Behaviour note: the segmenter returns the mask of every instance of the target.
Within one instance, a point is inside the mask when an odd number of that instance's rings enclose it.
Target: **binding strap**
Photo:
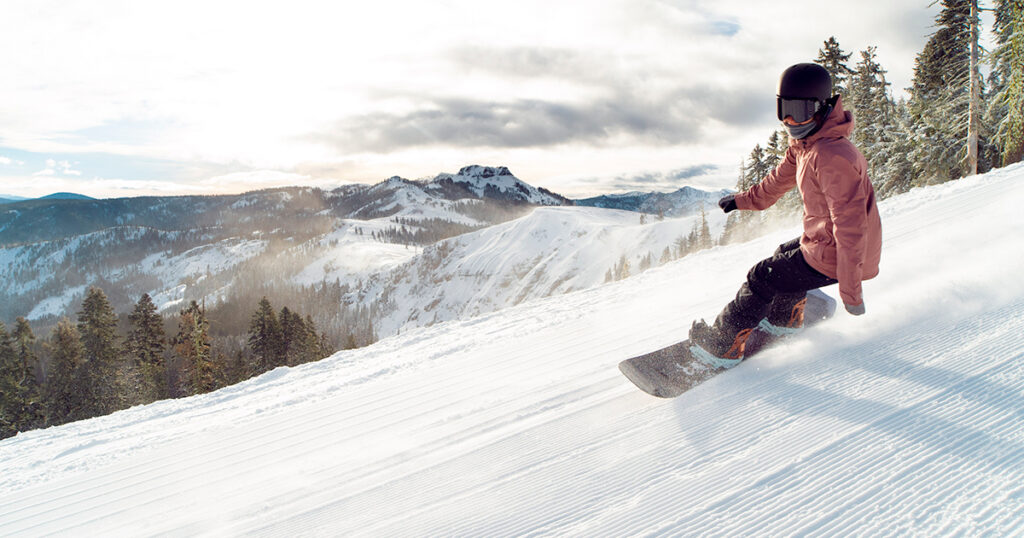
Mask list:
[[[758,325],[758,329],[772,336],[780,337],[792,335],[798,333],[802,329],[799,327],[781,327],[773,324],[768,321],[767,318],[763,318]]]
[[[716,368],[726,369],[731,368],[739,364],[742,360],[742,358],[728,359],[717,357],[697,345],[691,345],[689,349],[693,356],[706,365]]]

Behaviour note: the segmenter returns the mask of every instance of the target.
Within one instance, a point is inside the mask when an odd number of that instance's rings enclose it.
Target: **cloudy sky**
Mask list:
[[[225,1],[215,0],[135,1],[4,0],[0,20],[0,194],[35,196],[68,190],[97,197],[236,192],[280,185],[335,186],[350,182],[375,183],[393,175],[414,179],[454,171],[467,164],[506,165],[522,180],[571,196],[635,190],[673,190],[687,184],[714,188],[734,186],[740,159],[775,129],[774,96],[779,73],[790,64],[814,60],[825,39],[834,35],[845,51],[853,53],[874,45],[897,94],[910,83],[914,58],[932,31],[938,8],[926,0],[871,0],[830,2],[738,0],[521,0]]]

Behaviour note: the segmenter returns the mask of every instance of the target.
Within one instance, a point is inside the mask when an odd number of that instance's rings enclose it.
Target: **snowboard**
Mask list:
[[[619,369],[632,383],[645,392],[654,396],[664,398],[674,398],[729,368],[708,364],[694,356],[690,350],[691,344],[688,339],[655,351],[619,362]],[[834,315],[837,303],[833,298],[818,290],[812,290],[807,293],[807,299],[804,309],[804,328],[810,327],[830,318]],[[755,329],[748,338],[745,347],[744,360],[748,359],[764,349],[776,338],[759,329]]]

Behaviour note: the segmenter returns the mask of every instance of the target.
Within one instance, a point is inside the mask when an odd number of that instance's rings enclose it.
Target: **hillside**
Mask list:
[[[505,167],[467,166],[455,174],[442,174],[431,180],[413,181],[395,177],[374,185],[350,185],[329,191],[298,187],[272,189],[227,196],[142,197],[101,200],[50,197],[5,204],[0,212],[0,261],[6,269],[0,287],[0,319],[12,320],[19,316],[51,322],[63,315],[73,315],[87,287],[99,283],[113,299],[116,311],[128,311],[143,292],[151,295],[163,311],[193,300],[214,304],[231,293],[254,286],[240,277],[284,280],[298,286],[341,280],[348,284],[412,258],[419,250],[415,247],[522,216],[534,206],[570,204],[569,200],[521,181]]]
[[[376,327],[381,335],[456,319],[465,319],[496,311],[528,301],[590,288],[624,276],[614,273],[624,259],[627,265],[621,272],[634,274],[663,263],[666,249],[676,258],[677,241],[691,233],[701,222],[700,216],[660,220],[641,218],[634,212],[584,207],[542,207],[521,218],[448,239],[431,246],[404,262],[370,277],[350,298],[354,303],[378,305],[381,315]],[[716,211],[707,218],[712,236],[719,237],[725,225],[725,214]]]
[[[746,363],[675,400],[659,400],[638,392],[616,370],[618,360],[678,341],[694,317],[712,317],[733,294],[748,267],[798,231],[794,229],[745,244],[711,249],[616,283],[523,304],[500,312],[412,331],[299,368],[283,368],[215,393],[130,409],[114,415],[24,434],[0,442],[0,528],[9,535],[344,535],[348,536],[519,535],[1017,535],[1024,532],[1024,362],[1019,337],[1024,315],[1024,220],[1017,205],[1024,196],[1024,164],[985,175],[912,192],[882,203],[885,238],[882,274],[864,285],[868,316],[857,318],[843,315]]]

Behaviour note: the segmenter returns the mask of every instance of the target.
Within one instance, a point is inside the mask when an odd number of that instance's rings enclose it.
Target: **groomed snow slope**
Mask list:
[[[414,331],[298,369],[282,369],[213,394],[136,408],[107,417],[17,436],[0,443],[0,535],[361,535],[384,536],[473,535],[950,535],[1024,534],[1024,305],[1024,165],[916,192],[883,203],[885,242],[882,275],[864,285],[868,316],[837,318],[726,373],[674,400],[657,400],[634,389],[616,370],[618,360],[678,341],[694,317],[712,317],[735,291],[748,267],[797,230],[742,245],[713,249],[614,284],[526,304],[480,318]]]

